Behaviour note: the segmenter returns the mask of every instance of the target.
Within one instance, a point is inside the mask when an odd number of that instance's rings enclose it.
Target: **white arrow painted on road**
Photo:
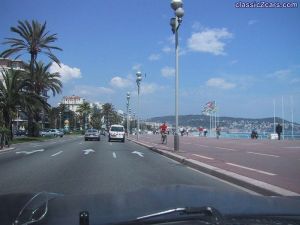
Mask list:
[[[16,152],[16,154],[27,154],[25,155],[31,154],[37,152],[43,152],[44,150],[45,149],[41,149],[37,150],[29,151],[24,151]]]
[[[140,157],[144,157],[143,154],[143,153],[136,151],[135,151],[131,153],[136,154],[140,156]]]
[[[85,149],[87,150],[83,150],[85,155],[86,155],[92,152],[96,152],[92,149]]]

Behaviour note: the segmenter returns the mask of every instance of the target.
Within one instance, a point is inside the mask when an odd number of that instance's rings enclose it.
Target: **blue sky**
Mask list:
[[[50,104],[56,105],[63,96],[75,94],[83,97],[92,102],[112,102],[117,109],[126,110],[126,92],[131,91],[131,108],[135,113],[137,100],[135,74],[138,69],[147,75],[142,79],[141,117],[146,118],[159,115],[174,115],[174,86],[175,82],[174,71],[174,40],[168,21],[173,15],[169,0],[99,0],[89,1],[59,0],[43,1],[29,0],[23,1],[5,0],[1,2],[0,27],[0,39],[13,36],[9,28],[16,25],[18,20],[32,20],[47,21],[47,26],[51,33],[57,33],[59,39],[56,44],[64,50],[56,53],[62,63],[62,67],[52,66],[51,71],[60,70],[64,84],[63,94],[50,98]],[[225,116],[250,117],[254,118],[269,117],[273,116],[273,99],[276,99],[276,115],[281,116],[281,100],[284,96],[284,113],[287,120],[291,120],[291,95],[294,101],[294,120],[300,122],[300,43],[300,1],[297,8],[267,9],[247,9],[235,8],[235,1],[203,0],[185,0],[184,5],[185,14],[180,31],[180,114],[200,114],[204,104],[211,100],[216,100],[220,115]],[[0,52],[7,47],[0,45]],[[22,58],[28,60],[28,55]],[[40,59],[48,60],[41,56]]]

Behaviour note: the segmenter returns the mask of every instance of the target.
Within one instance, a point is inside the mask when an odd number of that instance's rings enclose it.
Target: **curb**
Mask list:
[[[15,149],[15,147],[9,147],[11,148],[7,148],[3,150],[0,150],[0,154],[6,152],[10,151]]]
[[[188,166],[192,168],[202,172],[213,176],[226,181],[242,187],[263,195],[268,196],[300,196],[300,194],[288,190],[277,186],[273,185],[241,175],[212,166],[195,160],[186,158],[175,153],[169,152],[168,151],[159,149],[153,146],[148,145],[138,141],[127,138],[128,140],[145,147],[157,153],[165,156],[171,159]]]

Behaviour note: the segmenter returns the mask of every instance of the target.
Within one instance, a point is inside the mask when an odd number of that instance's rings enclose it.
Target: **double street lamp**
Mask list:
[[[139,115],[140,111],[139,113],[140,103],[140,84],[142,80],[142,74],[139,70],[136,74],[136,81],[138,89],[138,100],[137,115],[137,141],[139,138],[139,131],[140,127],[139,122]]]
[[[179,53],[179,49],[178,44],[179,46],[178,30],[180,26],[182,21],[182,17],[184,16],[183,4],[182,0],[172,0],[171,3],[171,7],[174,11],[175,15],[176,16],[170,19],[170,23],[172,30],[173,34],[175,34],[175,125],[174,146],[174,150],[177,151],[179,150],[179,143],[178,124],[178,107],[179,77],[179,67],[178,63]]]
[[[127,136],[129,136],[130,129],[129,128],[130,124],[129,123],[129,106],[130,96],[130,92],[127,92],[127,97],[126,95],[127,101]]]

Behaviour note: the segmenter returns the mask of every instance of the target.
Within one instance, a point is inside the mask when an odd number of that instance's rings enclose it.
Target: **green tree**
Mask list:
[[[24,21],[18,21],[18,26],[10,28],[11,32],[17,35],[17,38],[6,38],[5,44],[10,45],[10,48],[4,51],[0,55],[0,57],[9,57],[15,54],[19,54],[16,58],[20,56],[25,53],[30,55],[30,62],[29,66],[31,75],[33,76],[34,70],[34,66],[36,62],[39,53],[45,54],[50,60],[60,64],[60,62],[57,57],[53,54],[52,50],[63,50],[60,48],[52,45],[57,39],[57,34],[49,34],[49,31],[46,30],[46,21],[42,24],[37,21],[33,20],[30,22],[26,20]],[[31,110],[28,114],[28,123],[29,135],[32,136],[34,135],[34,116]]]
[[[99,130],[100,129],[101,129],[102,124],[101,120],[102,118],[102,114],[100,109],[94,104],[91,111],[91,119],[90,123],[92,127]]]
[[[85,130],[86,128],[87,130],[88,124],[88,120],[87,122],[90,112],[91,112],[91,108],[89,103],[85,101],[86,102],[84,102],[80,105],[79,106],[77,110],[77,112],[79,112],[82,116],[82,124]]]
[[[30,90],[39,95],[43,97],[44,101],[47,101],[47,93],[50,91],[54,97],[57,94],[61,93],[62,86],[62,82],[60,80],[60,74],[58,73],[51,73],[48,71],[50,66],[51,66],[51,63],[50,63],[46,65],[42,62],[36,62],[35,65],[34,69],[34,73],[28,73],[28,78],[31,82],[30,83]],[[42,114],[44,118],[45,111],[48,111],[48,109],[42,109],[37,106],[33,107],[33,111],[31,112],[34,116],[35,123],[41,120],[41,110],[43,111]],[[38,130],[34,129],[33,133],[35,137],[36,136],[38,135]]]
[[[107,130],[113,124],[120,124],[122,120],[121,116],[120,116],[114,108],[114,106],[110,103],[105,103],[102,107],[102,114],[104,118],[104,122],[106,126]]]
[[[42,97],[32,92],[26,91],[30,85],[30,80],[27,79],[24,71],[10,69],[2,72],[3,82],[0,82],[0,107],[5,127],[10,130],[10,137],[13,138],[12,131],[12,117],[13,113],[17,110],[17,106],[19,106],[23,109],[31,110],[35,106],[41,107],[45,107],[49,106]]]

